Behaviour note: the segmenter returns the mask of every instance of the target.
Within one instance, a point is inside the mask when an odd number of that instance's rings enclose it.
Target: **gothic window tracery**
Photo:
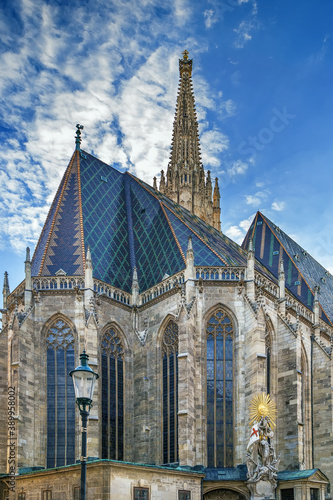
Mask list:
[[[162,392],[163,410],[163,463],[170,463],[178,461],[178,422],[177,418],[178,410],[178,327],[175,322],[169,322],[165,329],[162,341],[163,384]]]
[[[230,318],[224,310],[219,309],[212,314],[208,321],[206,329],[207,345],[207,445],[208,467],[233,467],[233,462],[233,347],[234,329],[233,324]]]
[[[47,363],[47,467],[50,468],[75,463],[75,397],[72,379],[68,373],[75,368],[74,363],[74,335],[70,326],[62,319],[58,319],[53,322],[46,335]]]
[[[115,327],[111,327],[102,335],[101,350],[102,392],[102,399],[101,403],[102,411],[102,458],[120,460],[124,460],[124,348],[120,334]]]

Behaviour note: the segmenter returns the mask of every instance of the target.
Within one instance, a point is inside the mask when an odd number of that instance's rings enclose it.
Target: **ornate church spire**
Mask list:
[[[168,166],[166,177],[161,173],[160,191],[178,203],[216,228],[220,230],[220,222],[217,218],[218,211],[213,209],[212,194],[212,186],[209,171],[206,182],[200,153],[198,121],[196,113],[192,79],[192,70],[193,60],[188,58],[188,52],[186,49],[183,53],[183,59],[179,59],[179,70],[180,76],[173,130],[170,160]]]

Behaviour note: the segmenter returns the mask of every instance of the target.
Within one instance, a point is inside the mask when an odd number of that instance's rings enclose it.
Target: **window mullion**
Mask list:
[[[115,411],[115,437],[116,443],[115,441],[116,455],[116,460],[118,460],[118,360],[119,359],[115,358],[115,402],[116,406]]]
[[[65,403],[64,407],[65,415],[65,428],[64,430],[65,434],[64,439],[65,437],[65,442],[64,447],[65,445],[64,456],[64,460],[65,460],[64,464],[67,465],[67,372],[68,374],[67,367],[67,358],[66,354],[67,350],[65,348],[64,350],[64,356],[65,376]]]
[[[107,395],[107,458],[110,459],[111,449],[111,437],[110,414],[111,408],[110,383],[111,385],[110,376],[110,355],[108,355],[107,358],[107,384],[108,388]]]
[[[54,349],[55,353],[55,447],[54,462],[54,466],[57,466],[57,388],[58,384],[57,367],[57,349]]]
[[[227,441],[226,436],[226,341],[225,343],[226,338],[225,331],[223,333],[223,388],[223,463],[224,467],[226,467],[226,445]]]
[[[170,412],[170,356],[168,352],[167,361],[167,413],[168,433],[167,437],[168,457],[168,463],[170,463]]]
[[[177,437],[178,432],[177,425],[177,401],[178,397],[177,382],[177,374],[176,369],[177,357],[176,359],[177,354],[178,353],[174,352],[174,451],[175,449],[174,457],[174,461],[177,461]]]
[[[216,369],[217,345],[216,347],[216,333],[215,331],[214,340],[214,467],[217,467],[217,408],[216,387],[216,378],[217,374]]]

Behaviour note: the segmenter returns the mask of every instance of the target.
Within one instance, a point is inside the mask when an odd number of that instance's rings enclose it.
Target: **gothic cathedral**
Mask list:
[[[256,394],[268,393],[277,406],[276,428],[271,440],[280,459],[276,494],[278,499],[328,499],[333,478],[333,375],[332,354],[333,332],[333,276],[261,212],[257,213],[241,247],[221,232],[220,194],[217,178],[213,188],[209,170],[206,174],[201,159],[192,78],[192,61],[185,50],[179,64],[180,75],[170,159],[166,175],[162,170],[158,190],[156,177],[152,187],[129,173],[122,173],[81,148],[81,128],[77,130],[76,147],[54,199],[32,257],[27,249],[24,281],[11,292],[6,272],[3,290],[3,326],[0,336],[0,401],[0,500],[75,500],[80,498],[80,422],[70,373],[79,363],[79,354],[86,350],[91,368],[98,374],[88,425],[87,499],[92,500],[187,500],[250,499],[246,461],[250,430],[249,405]]]

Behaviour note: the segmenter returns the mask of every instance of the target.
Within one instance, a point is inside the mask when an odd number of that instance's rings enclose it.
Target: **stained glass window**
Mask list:
[[[102,458],[120,460],[124,460],[124,350],[120,335],[116,328],[112,327],[107,330],[102,337],[101,352],[102,392],[102,399],[101,403],[102,409]]]
[[[207,445],[208,467],[233,467],[233,344],[234,330],[232,322],[224,310],[218,309],[210,318],[207,324],[206,335],[207,333]]]
[[[271,338],[270,329],[268,325],[266,327],[265,340],[266,360],[266,390],[267,394],[271,394]]]
[[[56,319],[48,331],[46,339],[47,351],[47,468],[66,465],[75,463],[75,395],[72,380],[68,373],[75,368],[74,363],[74,337],[73,332],[69,325],[61,319]]]
[[[169,322],[164,332],[162,343],[163,384],[162,396],[163,406],[163,463],[172,463],[178,461],[178,374],[178,325],[174,322]]]

